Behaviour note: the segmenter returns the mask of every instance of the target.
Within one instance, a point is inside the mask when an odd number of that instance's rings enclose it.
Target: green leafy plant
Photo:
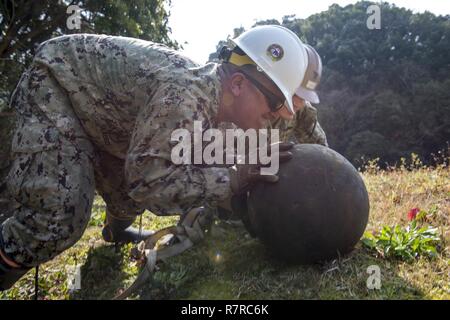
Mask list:
[[[398,225],[394,226],[395,227],[384,226],[380,233],[373,234],[367,231],[364,235],[362,242],[365,247],[376,251],[386,258],[397,258],[408,261],[411,261],[420,256],[426,256],[430,258],[435,258],[437,255],[437,247],[440,240],[437,229],[430,226],[419,226],[416,220],[414,220],[406,227],[402,227]]]

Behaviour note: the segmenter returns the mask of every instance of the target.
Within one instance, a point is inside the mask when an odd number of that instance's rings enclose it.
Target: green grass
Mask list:
[[[215,223],[203,242],[185,253],[160,264],[152,282],[131,298],[136,299],[450,299],[450,267],[449,252],[450,234],[449,219],[450,197],[450,171],[448,167],[429,168],[417,164],[413,171],[404,166],[400,169],[380,171],[373,163],[363,175],[368,189],[371,203],[370,220],[366,231],[376,234],[386,226],[400,226],[404,228],[408,225],[407,214],[410,209],[417,207],[428,213],[426,224],[436,228],[440,239],[437,254],[434,258],[419,255],[413,259],[390,258],[359,243],[351,254],[329,262],[307,266],[290,265],[274,260],[257,239],[251,238],[243,228],[221,221]],[[130,257],[131,244],[117,248],[101,240],[101,231],[106,207],[98,197],[94,204],[92,219],[82,239],[74,246],[53,260],[40,267],[40,299],[109,299],[132,282],[138,272],[138,266]],[[34,271],[31,271],[10,290],[0,294],[2,299],[33,299]],[[67,285],[68,266],[81,265],[82,287],[80,291],[70,292]],[[158,217],[146,212],[143,219],[145,227],[156,229],[171,225],[178,220],[173,217]],[[366,281],[368,277],[367,268],[372,265],[380,266],[381,273],[381,289],[367,289]]]

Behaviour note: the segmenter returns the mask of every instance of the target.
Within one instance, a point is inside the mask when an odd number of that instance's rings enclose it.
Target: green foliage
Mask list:
[[[90,227],[102,227],[105,221],[106,215],[106,206],[102,199],[98,197],[96,197],[93,204],[91,218],[88,225]]]
[[[425,256],[431,258],[435,258],[437,255],[437,245],[439,244],[440,240],[438,233],[438,229],[430,226],[425,226],[419,227],[417,220],[413,220],[407,227],[402,227],[398,225],[393,227],[387,226],[383,226],[381,232],[375,235],[369,232],[366,232],[362,241],[363,245],[371,250],[375,250],[387,258],[398,258],[407,261],[411,261],[421,256]],[[417,217],[418,220],[427,213],[422,212]]]

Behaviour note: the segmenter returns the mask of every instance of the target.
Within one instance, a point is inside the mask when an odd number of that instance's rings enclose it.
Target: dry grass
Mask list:
[[[352,254],[335,261],[309,266],[286,265],[272,259],[258,241],[250,238],[244,229],[219,221],[212,229],[205,242],[188,252],[165,263],[155,275],[154,282],[133,298],[180,299],[450,299],[450,253],[449,249],[450,237],[449,215],[450,201],[450,171],[448,166],[442,165],[435,168],[425,167],[413,157],[413,171],[403,165],[400,169],[382,171],[377,168],[376,163],[370,162],[363,176],[369,192],[371,205],[370,221],[366,230],[376,232],[384,225],[407,225],[406,216],[410,208],[417,207],[428,212],[426,223],[438,227],[441,237],[439,256],[435,259],[422,258],[409,262],[393,259],[388,260],[359,245]],[[118,249],[103,242],[100,233],[105,208],[101,200],[96,199],[92,220],[84,236],[75,246],[41,267],[41,299],[110,299],[123,287],[131,283],[138,271],[136,264],[129,259],[129,245]],[[31,299],[33,294],[33,271],[6,293],[0,293],[0,298],[13,299]],[[82,289],[71,293],[67,287],[67,266],[82,265]],[[366,287],[367,269],[371,265],[379,265],[381,272],[381,290],[371,290]],[[144,218],[146,226],[157,229],[174,223],[176,219],[151,216],[151,219]]]

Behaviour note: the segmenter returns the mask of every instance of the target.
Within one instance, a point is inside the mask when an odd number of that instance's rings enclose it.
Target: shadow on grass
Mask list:
[[[155,272],[152,280],[131,298],[145,299],[306,299],[426,299],[424,292],[407,281],[401,276],[415,266],[407,265],[400,261],[380,259],[359,246],[350,254],[330,262],[306,266],[288,264],[274,259],[258,240],[250,238],[244,229],[222,223],[212,229],[204,241],[186,252],[158,264],[160,270]],[[128,260],[129,247],[122,247],[118,253],[114,245],[98,247],[90,250],[86,262],[82,267],[82,289],[72,295],[70,299],[111,299],[137,276],[137,270],[129,267]],[[367,282],[369,275],[367,268],[375,264],[380,268],[381,278],[381,289],[368,289]]]
[[[268,299],[422,299],[426,297],[422,291],[401,277],[403,262],[375,258],[368,252],[358,247],[351,254],[329,262],[306,266],[289,264],[275,260],[257,240],[249,238],[244,230],[222,224],[214,234],[210,234],[202,244],[180,256],[167,261],[156,274],[152,287],[141,294],[141,299]],[[367,268],[372,265],[380,267],[381,289],[368,289],[367,284],[368,277]]]

